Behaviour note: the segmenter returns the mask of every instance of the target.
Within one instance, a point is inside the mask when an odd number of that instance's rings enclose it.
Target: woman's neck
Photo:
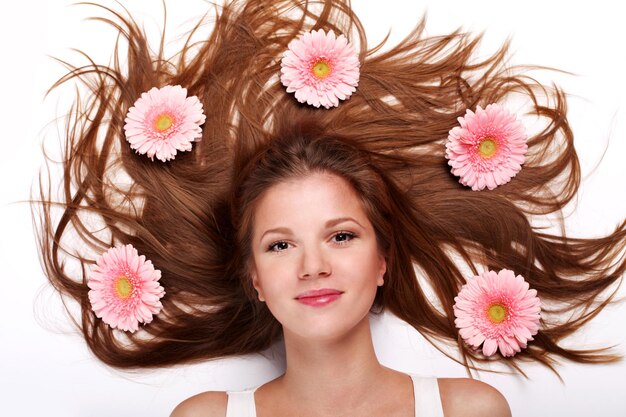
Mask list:
[[[343,407],[352,405],[363,404],[363,400],[372,394],[376,386],[372,381],[380,381],[389,375],[389,370],[378,362],[373,346],[368,316],[356,325],[356,327],[342,338],[335,340],[317,340],[303,339],[285,332],[285,343],[287,363],[286,373],[280,378],[281,391],[299,404],[316,403],[321,399],[331,407],[338,403]]]
[[[254,393],[258,416],[291,416],[295,415],[311,417],[324,416],[361,416],[368,415],[405,416],[414,414],[413,393],[413,385],[407,375],[383,366],[378,362],[373,346],[368,316],[340,338],[320,340],[300,337],[285,331],[285,341],[287,368],[284,375],[262,386]]]

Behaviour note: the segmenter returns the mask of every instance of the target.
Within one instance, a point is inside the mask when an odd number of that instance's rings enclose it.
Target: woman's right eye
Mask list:
[[[287,242],[283,241],[279,241],[273,243],[269,245],[268,250],[268,251],[279,252],[288,249],[289,245]]]

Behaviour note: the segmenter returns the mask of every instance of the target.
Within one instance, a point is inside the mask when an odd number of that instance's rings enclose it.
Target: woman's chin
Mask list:
[[[305,322],[304,320],[299,321],[298,325],[290,327],[283,325],[286,344],[293,342],[305,342],[307,346],[312,346],[318,344],[322,344],[326,345],[338,343],[346,343],[351,340],[360,335],[370,338],[369,319],[368,313],[362,318],[349,320],[346,316],[345,320],[339,319],[335,317],[330,320],[326,318],[314,318]]]

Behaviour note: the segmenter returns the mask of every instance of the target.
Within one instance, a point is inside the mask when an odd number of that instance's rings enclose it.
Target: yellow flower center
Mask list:
[[[503,322],[507,317],[507,309],[503,304],[496,303],[489,306],[487,310],[487,314],[490,321],[497,324]]]
[[[314,76],[319,79],[323,79],[330,75],[332,71],[332,69],[330,65],[327,61],[323,59],[319,59],[311,66],[311,71]]]
[[[496,154],[497,150],[497,145],[494,139],[490,137],[484,137],[479,144],[478,151],[481,157],[486,158],[490,158]]]
[[[115,289],[116,293],[120,298],[125,299],[129,298],[134,288],[132,284],[129,280],[125,275],[121,275],[116,279],[115,284]]]
[[[167,114],[162,114],[157,117],[155,123],[155,128],[160,132],[162,132],[170,128],[173,124],[173,120],[171,116]]]

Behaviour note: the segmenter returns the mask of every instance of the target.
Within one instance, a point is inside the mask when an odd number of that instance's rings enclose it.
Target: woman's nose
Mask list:
[[[329,276],[332,272],[328,257],[321,248],[310,248],[303,251],[301,257],[301,263],[299,275],[299,279],[308,279]]]

